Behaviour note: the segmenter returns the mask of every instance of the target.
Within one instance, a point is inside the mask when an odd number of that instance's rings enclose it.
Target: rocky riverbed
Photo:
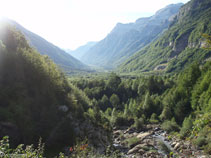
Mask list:
[[[164,131],[161,129],[159,125],[147,125],[143,130],[139,130],[139,131],[134,128],[123,127],[119,128],[115,128],[113,132],[113,144],[115,148],[119,150],[123,153],[123,157],[132,158],[166,158],[170,157],[189,158],[211,158],[211,156],[205,155],[202,150],[197,149],[191,142],[182,140],[168,134]]]

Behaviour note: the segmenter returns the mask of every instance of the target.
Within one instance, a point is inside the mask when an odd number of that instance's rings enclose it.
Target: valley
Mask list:
[[[158,11],[152,16],[138,19],[133,23],[123,24],[119,22],[105,38],[97,42],[90,42],[74,50],[60,48],[49,42],[40,36],[26,29],[15,21],[7,19],[0,21],[0,149],[0,157],[5,158],[13,157],[42,158],[46,157],[71,158],[143,158],[174,158],[207,158],[211,157],[211,28],[211,0],[192,0],[185,4],[181,3],[169,5]]]

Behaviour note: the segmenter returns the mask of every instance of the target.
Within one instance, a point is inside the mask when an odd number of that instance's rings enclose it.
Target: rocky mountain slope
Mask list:
[[[47,55],[58,65],[64,70],[68,72],[75,70],[87,70],[88,68],[88,66],[87,66],[76,59],[69,54],[64,51],[58,47],[54,45],[38,35],[26,29],[22,26],[14,21],[8,19],[4,19],[1,21],[6,22],[14,26],[15,26],[15,28],[24,34],[26,38],[29,42],[31,46],[35,48],[39,53],[43,55]]]
[[[211,0],[192,0],[186,4],[181,8],[179,13],[174,19],[169,29],[159,38],[151,44],[147,46],[138,52],[133,56],[125,61],[120,67],[120,72],[132,72],[136,71],[140,72],[153,71],[161,71],[170,72],[182,70],[184,68],[188,65],[196,61],[202,63],[206,60],[208,60],[211,55],[211,51],[203,49],[205,42],[205,40],[202,35],[203,33],[207,34],[211,34],[211,24],[210,20],[211,14]]]
[[[180,4],[173,4],[166,7],[156,12],[156,14],[150,17],[138,19],[135,23],[131,23],[125,24],[118,23],[114,29],[110,32],[106,38],[99,42],[93,47],[82,57],[82,61],[87,64],[95,65],[100,66],[107,68],[112,68],[122,62],[137,51],[158,37],[158,35],[164,31],[167,28],[173,17],[178,11],[183,4],[179,3]]]
[[[88,43],[84,45],[77,48],[78,49],[72,50],[66,49],[65,51],[74,57],[79,60],[81,60],[82,56],[84,56],[87,51],[90,51],[88,50],[96,44],[98,43],[96,42],[88,42]]]

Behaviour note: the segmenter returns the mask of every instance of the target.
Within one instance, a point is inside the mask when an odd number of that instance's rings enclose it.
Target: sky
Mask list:
[[[158,10],[164,7],[169,4],[183,2],[181,3],[186,3],[190,0],[0,0],[0,17],[6,17],[16,21],[27,29],[41,36],[50,42],[62,48],[67,49],[75,49],[80,46],[85,44],[90,41],[99,41],[106,37],[106,36],[115,26],[119,22],[124,23],[135,22],[138,18],[151,16]]]

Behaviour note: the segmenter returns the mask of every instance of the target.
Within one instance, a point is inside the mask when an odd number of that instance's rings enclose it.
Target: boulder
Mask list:
[[[178,142],[172,142],[171,146],[174,147],[177,143]]]
[[[146,133],[141,133],[137,135],[137,139],[138,138],[141,140],[145,139],[146,137],[152,135],[152,133],[148,132],[144,132]]]
[[[123,132],[121,130],[117,130],[112,133],[115,135],[119,135]]]
[[[136,142],[132,144],[129,146],[130,148],[131,149],[136,146],[142,143],[140,142],[142,141],[137,141],[139,142]]]
[[[180,146],[181,144],[179,142],[174,146],[174,150],[177,150]]]
[[[139,149],[138,152],[140,154],[144,154],[146,152],[142,149]]]
[[[127,154],[129,155],[132,154],[136,153],[146,145],[144,144],[139,144],[137,145],[133,148],[129,150]]]

